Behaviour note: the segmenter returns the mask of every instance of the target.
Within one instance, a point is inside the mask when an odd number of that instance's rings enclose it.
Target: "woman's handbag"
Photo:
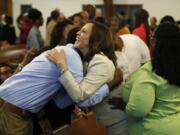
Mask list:
[[[76,107],[75,108],[74,112],[77,116],[77,118],[73,120],[72,120],[70,125],[66,125],[54,131],[53,130],[53,135],[107,135],[107,130],[104,126],[97,122],[96,118],[93,112],[91,111],[92,112],[87,112],[87,113],[81,110],[80,108]]]

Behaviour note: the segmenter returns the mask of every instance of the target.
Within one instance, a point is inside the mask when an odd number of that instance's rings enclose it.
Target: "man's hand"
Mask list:
[[[111,81],[107,83],[108,87],[109,87],[110,91],[114,89],[116,87],[121,84],[123,80],[123,76],[122,71],[118,68],[116,68],[114,75],[114,79]]]

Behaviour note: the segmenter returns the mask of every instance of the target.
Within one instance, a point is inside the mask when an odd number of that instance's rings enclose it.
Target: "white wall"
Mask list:
[[[81,11],[83,3],[84,4],[103,4],[103,0],[13,0],[13,15],[16,20],[17,17],[20,13],[20,5],[25,4],[30,4],[33,6],[31,7],[38,8],[41,12],[42,10],[44,20],[46,21],[46,19],[50,14],[51,11],[56,8],[59,8],[67,17],[73,14],[74,13]],[[142,4],[144,9],[145,9],[149,12],[150,16],[156,16],[158,20],[164,16],[165,15],[172,15],[176,20],[180,20],[180,15],[178,9],[180,9],[180,0],[114,0],[114,4]],[[45,22],[44,25],[40,28],[42,33],[43,37],[45,36]]]
[[[156,16],[159,21],[163,16],[168,15],[172,15],[176,20],[180,20],[180,14],[178,13],[180,9],[180,0],[114,0],[114,3],[119,4],[142,4],[144,9],[145,9],[149,12],[150,16]]]

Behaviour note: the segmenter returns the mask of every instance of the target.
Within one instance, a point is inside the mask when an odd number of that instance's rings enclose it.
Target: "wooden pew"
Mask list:
[[[25,48],[25,44],[19,44],[11,45],[4,41],[3,43],[1,40],[0,45],[0,51],[10,50],[19,49]]]
[[[2,50],[4,51],[0,50],[0,63],[2,64],[3,63],[7,63],[8,64],[10,62],[15,61],[13,60],[17,61],[15,60],[20,61],[23,59],[23,58],[27,50],[25,48],[17,49],[12,49],[12,48],[9,50]]]
[[[23,59],[27,51],[23,45],[16,45],[18,46],[14,45],[13,46],[9,45],[5,45],[5,47],[3,44],[3,48],[1,45],[0,52],[0,83],[1,83],[6,79],[11,76],[17,67],[18,65]]]

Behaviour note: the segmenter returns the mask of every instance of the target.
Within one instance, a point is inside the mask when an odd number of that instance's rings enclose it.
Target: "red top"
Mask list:
[[[29,20],[24,20],[21,25],[20,28],[20,43],[26,43],[29,32],[32,27],[32,22]]]
[[[141,24],[141,25],[133,30],[132,34],[139,36],[146,44],[146,33],[144,24]]]

